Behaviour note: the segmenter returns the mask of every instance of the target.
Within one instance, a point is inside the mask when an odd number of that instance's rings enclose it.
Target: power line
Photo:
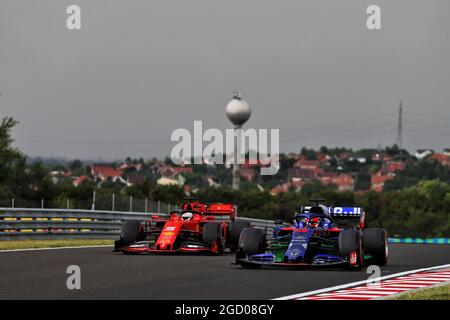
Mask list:
[[[405,122],[409,124],[423,126],[441,127],[443,127],[450,128],[450,123],[429,123],[419,122],[407,120]]]
[[[375,132],[371,132],[366,134],[350,135],[352,136],[337,137],[334,139],[332,138],[327,140],[328,144],[330,142],[341,141],[346,142],[357,139],[376,138],[377,138],[388,135],[392,137],[394,133],[394,129],[393,127],[391,131],[383,130],[378,130]]]
[[[442,114],[420,113],[412,112],[408,111],[407,115],[410,116],[414,117],[427,118],[439,119],[446,118],[450,119],[450,114],[445,114],[447,115]]]
[[[327,128],[332,128],[337,126],[346,125],[353,125],[368,121],[370,120],[383,118],[390,117],[390,118],[394,115],[391,113],[384,113],[382,114],[369,116],[358,119],[353,119],[341,122],[334,122],[326,124],[321,123],[321,124],[313,126],[307,127],[303,127],[291,130],[283,130],[283,132],[291,133],[295,133],[299,132],[308,131]]]
[[[386,122],[388,123],[384,123],[375,125],[367,126],[356,128],[348,128],[343,130],[339,130],[330,132],[320,133],[314,133],[310,135],[306,135],[294,137],[284,138],[280,138],[280,141],[288,141],[298,139],[320,138],[342,134],[349,133],[356,133],[362,131],[367,131],[371,129],[390,127],[394,130],[395,124],[394,122]]]
[[[432,129],[428,128],[408,128],[407,127],[406,132],[410,133],[411,132],[424,134],[423,133],[435,134],[446,135],[450,135],[450,131],[445,131],[441,130],[433,131]]]

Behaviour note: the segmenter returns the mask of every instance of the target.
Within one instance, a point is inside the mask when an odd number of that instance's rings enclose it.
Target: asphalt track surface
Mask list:
[[[289,295],[367,279],[366,271],[320,270],[279,270],[269,269],[247,270],[237,266],[230,266],[234,255],[212,256],[155,256],[151,255],[131,256],[111,252],[111,248],[85,248],[41,251],[6,252],[0,253],[0,299],[215,299],[270,299]],[[429,245],[399,244],[390,246],[390,263],[382,269],[382,276],[409,270],[450,263],[450,245]],[[66,286],[67,275],[66,268],[70,265],[78,265],[81,269],[81,290],[68,290]]]

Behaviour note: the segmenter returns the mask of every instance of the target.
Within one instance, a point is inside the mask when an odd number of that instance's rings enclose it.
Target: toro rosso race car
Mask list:
[[[153,253],[205,253],[222,254],[227,248],[234,252],[236,251],[241,231],[250,226],[248,221],[235,219],[236,212],[233,204],[216,203],[208,205],[197,201],[188,201],[182,205],[182,211],[172,211],[168,217],[153,216],[147,221],[126,221],[122,227],[120,239],[116,241],[114,251],[126,254]],[[218,219],[220,215],[226,219]]]
[[[380,265],[385,265],[388,260],[388,237],[385,229],[377,228],[365,228],[364,218],[365,214],[361,207],[330,207],[320,204],[321,200],[313,200],[315,205],[301,208],[300,212],[296,213],[293,226],[282,226],[282,221],[276,224],[272,235],[269,237],[263,229],[247,228],[242,231],[239,241],[238,249],[236,253],[236,263],[247,268],[251,268],[264,266],[294,268],[325,266],[340,266],[348,268],[357,269],[368,263]]]

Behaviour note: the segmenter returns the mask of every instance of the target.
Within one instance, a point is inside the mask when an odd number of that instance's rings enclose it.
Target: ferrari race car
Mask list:
[[[388,260],[388,236],[385,229],[377,228],[365,228],[364,218],[365,214],[361,207],[330,207],[320,204],[321,200],[312,200],[316,205],[301,208],[300,212],[296,213],[293,226],[283,226],[281,222],[276,223],[273,234],[269,237],[264,230],[255,228],[247,228],[242,231],[236,254],[236,263],[247,268],[252,268],[264,266],[291,268],[337,266],[354,269],[358,269],[367,264],[385,265]]]
[[[222,254],[227,248],[234,252],[236,251],[241,231],[251,225],[248,221],[234,219],[236,214],[234,205],[221,203],[207,204],[196,201],[188,201],[182,205],[182,211],[172,211],[168,217],[153,216],[147,221],[126,221],[122,227],[120,239],[115,241],[114,251],[126,254],[153,253],[205,253]]]

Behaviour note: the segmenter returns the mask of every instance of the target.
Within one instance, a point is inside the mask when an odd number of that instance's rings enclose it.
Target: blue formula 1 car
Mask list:
[[[330,207],[319,203],[323,200],[310,200],[316,204],[310,206],[302,207],[299,213],[295,213],[294,225],[283,226],[281,222],[276,223],[273,233],[269,236],[265,230],[254,228],[246,228],[241,232],[236,257],[236,264],[246,268],[254,268],[263,266],[293,268],[336,266],[354,269],[358,269],[367,264],[385,265],[388,260],[388,236],[385,229],[377,228],[365,228],[365,213],[361,207]]]

